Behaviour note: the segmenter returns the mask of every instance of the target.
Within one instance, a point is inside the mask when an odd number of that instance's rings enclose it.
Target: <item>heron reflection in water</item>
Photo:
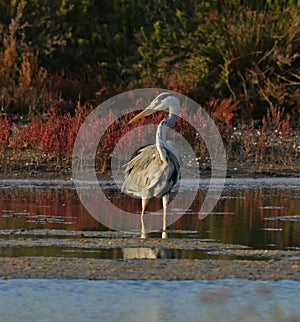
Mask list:
[[[122,192],[135,197],[141,198],[142,202],[141,220],[142,220],[142,237],[145,237],[143,219],[146,207],[150,198],[155,197],[162,198],[163,212],[163,221],[162,238],[167,238],[166,226],[167,220],[167,206],[171,190],[180,178],[180,160],[175,148],[170,145],[166,139],[167,130],[176,123],[180,109],[180,102],[177,97],[167,92],[164,92],[157,96],[146,109],[130,120],[129,124],[134,122],[157,111],[168,110],[169,114],[167,118],[163,119],[157,127],[156,136],[156,144],[145,147],[139,150],[136,156],[127,163],[125,171],[125,178],[122,187]]]

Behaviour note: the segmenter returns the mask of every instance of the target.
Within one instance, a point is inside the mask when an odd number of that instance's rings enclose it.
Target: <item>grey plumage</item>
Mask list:
[[[168,164],[164,164],[160,158],[156,145],[150,145],[140,150],[136,156],[127,164],[125,171],[125,179],[121,190],[132,196],[144,199],[148,199],[152,197],[161,197],[166,194],[169,194],[174,185],[176,184],[180,176],[180,164],[176,155],[170,150],[166,150]]]

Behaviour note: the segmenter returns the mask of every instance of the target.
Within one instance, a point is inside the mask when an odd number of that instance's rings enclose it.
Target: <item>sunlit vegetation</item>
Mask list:
[[[295,115],[298,111],[300,98],[299,83],[299,52],[300,8],[297,0],[233,1],[176,0],[146,1],[81,1],[45,1],[3,0],[0,5],[0,100],[2,112],[18,114],[31,118],[45,112],[54,104],[65,109],[76,106],[76,101],[96,103],[121,91],[143,86],[168,88],[186,94],[204,106],[213,98],[217,100],[230,99],[242,115],[251,116],[264,113],[270,104],[284,106],[287,112]]]
[[[53,106],[45,120],[36,120],[24,125],[16,125],[5,119],[0,119],[0,162],[4,174],[24,167],[29,169],[42,170],[48,166],[53,170],[66,169],[70,171],[73,146],[79,129],[85,118],[85,111],[79,104],[73,116],[69,113],[59,114]],[[289,116],[284,114],[284,109],[271,107],[257,125],[254,121],[238,124],[233,124],[231,117],[224,122],[216,122],[225,145],[227,154],[227,161],[240,162],[240,165],[251,166],[252,170],[259,171],[288,170],[296,170],[299,166],[298,160],[300,148],[298,135],[291,127]],[[106,130],[99,143],[96,155],[96,168],[98,172],[103,172],[109,169],[113,149],[122,137],[132,129],[127,122],[133,114],[128,114],[120,120],[111,113],[107,116],[111,121],[111,125]],[[193,148],[199,160],[201,167],[210,165],[209,153],[204,142],[183,118],[179,118],[175,130],[182,134],[189,142]],[[140,121],[136,126],[152,123],[158,124],[165,113],[161,113]],[[91,141],[96,136],[102,122],[106,122],[108,120],[98,120],[99,124],[90,130]],[[143,132],[139,133],[130,139],[143,142]],[[201,115],[196,112],[195,117],[200,120]],[[182,113],[187,113],[184,107]]]
[[[69,0],[63,1],[5,0],[0,3],[0,159],[2,170],[15,161],[19,160],[36,168],[45,162],[53,162],[56,166],[69,167],[75,137],[87,113],[104,100],[120,92],[140,87],[158,87],[173,90],[189,96],[203,106],[216,121],[226,145],[229,161],[241,156],[247,161],[254,160],[257,168],[294,168],[299,154],[299,138],[295,130],[299,116],[300,88],[299,68],[300,58],[300,9],[298,0],[232,1],[222,0],[206,1],[202,0],[116,1]],[[118,124],[114,123],[99,155],[98,170],[105,171],[108,167],[113,145],[129,128],[120,119]],[[195,142],[194,133],[182,120],[176,126],[191,142],[201,159],[207,159],[205,147],[199,140]]]

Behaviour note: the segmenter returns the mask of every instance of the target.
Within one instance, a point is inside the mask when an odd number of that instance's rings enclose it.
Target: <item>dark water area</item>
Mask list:
[[[204,180],[200,185],[196,198],[188,212],[168,227],[169,238],[195,238],[201,240],[214,240],[223,243],[244,245],[256,249],[300,249],[300,178],[262,178],[256,179],[240,178],[227,180],[223,192],[212,213],[200,221],[199,216],[199,211],[208,189],[208,182]],[[72,181],[54,180],[0,180],[0,238],[6,238],[9,231],[56,229],[71,231],[110,231],[110,229],[104,226],[91,216],[83,206],[78,197]],[[129,198],[121,194],[112,181],[101,182],[107,198],[106,202],[111,202],[116,206],[130,212],[139,219],[140,200]],[[155,199],[149,203],[148,212],[161,210],[161,200]],[[159,237],[161,233],[153,232],[149,237]],[[181,212],[180,208],[173,211]]]

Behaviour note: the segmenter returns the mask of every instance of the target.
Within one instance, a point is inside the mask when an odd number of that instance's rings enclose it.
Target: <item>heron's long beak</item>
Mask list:
[[[129,121],[128,124],[131,124],[146,116],[153,114],[155,111],[154,109],[150,108],[150,106],[148,107],[144,110]]]

